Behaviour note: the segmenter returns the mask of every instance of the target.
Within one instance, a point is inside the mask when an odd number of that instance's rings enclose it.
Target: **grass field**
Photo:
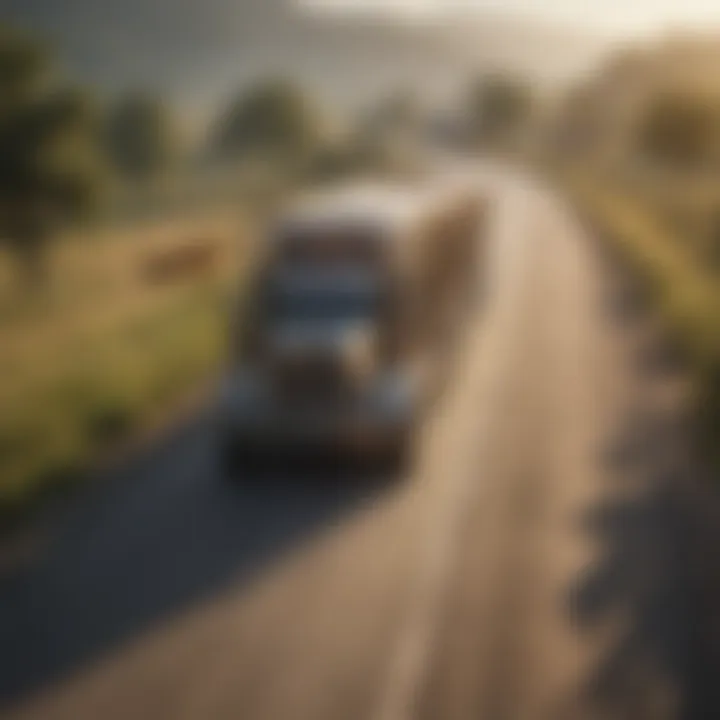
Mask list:
[[[663,319],[667,330],[684,357],[693,382],[693,400],[699,420],[698,426],[705,450],[720,463],[720,279],[715,265],[707,261],[702,252],[698,252],[698,236],[693,233],[690,226],[680,226],[668,218],[666,205],[649,202],[650,193],[633,193],[604,182],[584,171],[575,171],[564,178],[564,183],[585,216],[634,271]],[[675,195],[676,205],[681,207],[680,196]]]
[[[11,257],[0,254],[0,517],[11,516],[43,494],[77,480],[95,456],[183,396],[213,372],[223,354],[228,292],[244,269],[248,233],[237,210],[214,210],[209,213],[104,232],[81,233],[61,239],[51,255],[49,287],[32,293],[17,285]],[[214,248],[212,266],[165,282],[150,282],[143,271],[150,258],[172,253],[174,248],[190,241]]]

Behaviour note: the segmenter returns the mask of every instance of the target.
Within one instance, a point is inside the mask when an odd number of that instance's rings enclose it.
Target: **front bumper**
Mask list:
[[[361,455],[387,451],[404,442],[411,431],[412,423],[408,420],[404,422],[356,422],[339,420],[335,422],[314,423],[308,419],[303,422],[277,418],[259,418],[252,422],[225,421],[221,427],[225,443],[253,453],[282,453],[285,458],[306,455]]]
[[[305,408],[275,403],[261,397],[239,396],[230,392],[225,394],[221,402],[220,420],[223,442],[228,452],[242,456],[273,456],[284,461],[304,457],[359,457],[392,454],[396,449],[408,446],[416,421],[415,407],[394,389],[394,395],[385,394],[382,402],[372,402],[366,398],[336,406]]]

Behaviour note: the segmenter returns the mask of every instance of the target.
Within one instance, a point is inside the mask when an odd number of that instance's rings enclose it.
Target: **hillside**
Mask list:
[[[453,18],[436,25],[408,25],[370,17],[351,20],[302,12],[281,0],[126,0],[122,3],[108,0],[5,0],[0,18],[43,33],[54,42],[70,71],[111,92],[127,86],[150,85],[165,89],[191,113],[203,114],[243,83],[259,75],[292,73],[317,91],[340,103],[360,103],[396,85],[410,85],[432,92],[443,92],[471,72],[486,67],[503,67],[530,74],[538,80],[564,78],[593,61],[607,45],[607,39],[556,28],[535,26],[501,17],[482,19]]]

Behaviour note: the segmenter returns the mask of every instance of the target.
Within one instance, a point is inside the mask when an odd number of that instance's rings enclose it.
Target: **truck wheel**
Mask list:
[[[249,465],[247,454],[243,449],[235,440],[228,438],[222,438],[219,443],[219,459],[220,471],[225,479],[232,482],[240,482],[246,473]]]
[[[413,450],[411,438],[409,434],[403,434],[393,442],[384,456],[383,470],[399,477],[405,475],[410,468],[413,457]]]

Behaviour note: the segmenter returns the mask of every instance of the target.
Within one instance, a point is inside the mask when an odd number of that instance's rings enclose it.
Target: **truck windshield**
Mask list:
[[[278,261],[287,264],[311,265],[320,268],[364,267],[369,268],[375,267],[382,262],[382,244],[377,234],[363,231],[340,229],[334,232],[290,233],[278,237]]]
[[[303,321],[330,321],[347,322],[372,320],[376,317],[379,307],[379,297],[376,292],[338,291],[319,290],[301,293],[280,288],[274,288],[267,299],[267,317],[272,322]]]

